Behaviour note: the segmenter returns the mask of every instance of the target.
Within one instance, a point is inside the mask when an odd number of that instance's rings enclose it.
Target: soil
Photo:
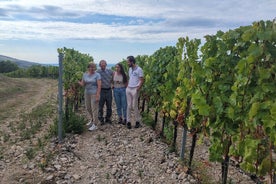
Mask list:
[[[208,141],[204,144],[197,145],[194,156],[195,170],[192,175],[185,174],[187,167],[181,162],[177,153],[171,153],[167,144],[160,139],[158,133],[145,125],[137,129],[128,129],[124,126],[117,123],[116,116],[113,115],[112,124],[100,125],[97,130],[91,132],[87,131],[80,135],[69,135],[64,139],[63,143],[59,144],[56,137],[51,139],[44,147],[44,149],[37,151],[33,159],[26,158],[29,147],[37,146],[40,138],[46,135],[57,114],[57,109],[41,128],[34,136],[27,140],[20,138],[20,134],[11,130],[13,124],[19,124],[22,119],[22,115],[27,114],[39,105],[50,102],[57,107],[57,81],[53,80],[39,79],[15,79],[3,78],[0,81],[0,118],[1,134],[0,154],[1,158],[0,163],[0,183],[6,184],[21,183],[104,183],[185,183],[219,183],[220,177],[220,164],[208,162]],[[233,183],[254,183],[247,175],[234,167],[230,167],[229,173],[229,177]],[[179,127],[179,138],[182,134],[182,129]],[[86,116],[82,106],[81,115]],[[113,114],[116,114],[115,107],[113,104]],[[47,155],[52,155],[49,159],[45,159]],[[48,160],[44,168],[40,166],[46,162]],[[8,87],[11,92],[6,92]],[[190,140],[187,146],[190,147]],[[8,134],[9,139],[5,138]]]

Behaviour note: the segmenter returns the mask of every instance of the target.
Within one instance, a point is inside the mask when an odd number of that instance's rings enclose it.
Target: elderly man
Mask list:
[[[101,124],[102,125],[105,123],[111,123],[112,109],[112,92],[111,87],[113,75],[113,71],[109,69],[106,68],[107,64],[108,63],[104,60],[101,60],[99,64],[100,68],[100,69],[96,71],[101,75],[101,88],[99,104],[99,110],[98,117]],[[103,110],[105,103],[106,105],[106,112],[105,121],[103,115]]]

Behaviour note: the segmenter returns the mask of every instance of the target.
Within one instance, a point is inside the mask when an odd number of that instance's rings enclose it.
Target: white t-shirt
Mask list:
[[[138,66],[135,66],[135,67],[133,70],[131,66],[129,69],[129,80],[128,87],[138,87],[140,83],[140,78],[144,76],[143,74],[143,70]]]

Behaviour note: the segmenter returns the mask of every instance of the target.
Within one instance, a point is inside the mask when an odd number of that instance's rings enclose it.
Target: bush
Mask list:
[[[67,133],[69,133],[80,134],[84,132],[85,128],[85,118],[79,115],[74,112],[70,111],[72,112],[69,112],[68,120],[67,121],[64,112],[63,115],[62,121],[63,127],[62,132],[63,136]],[[58,117],[55,121],[54,125],[51,127],[50,131],[52,135],[57,135],[58,133],[58,121],[59,123]]]

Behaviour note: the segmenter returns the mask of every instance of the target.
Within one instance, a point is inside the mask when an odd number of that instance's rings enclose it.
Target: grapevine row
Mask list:
[[[176,47],[161,48],[146,60],[144,65],[146,82],[143,91],[143,96],[150,97],[148,104],[157,111],[162,111],[167,118],[185,127],[193,134],[193,146],[198,137],[206,136],[211,140],[210,153],[210,160],[220,162],[222,166],[222,182],[226,183],[230,156],[238,161],[242,169],[260,177],[270,174],[270,182],[275,173],[276,165],[272,157],[274,147],[276,143],[276,40],[276,23],[271,21],[259,21],[249,26],[245,26],[226,32],[219,31],[214,35],[205,35],[205,42],[200,49],[200,39],[179,38]],[[190,154],[189,169],[191,164],[194,148],[192,147]]]

